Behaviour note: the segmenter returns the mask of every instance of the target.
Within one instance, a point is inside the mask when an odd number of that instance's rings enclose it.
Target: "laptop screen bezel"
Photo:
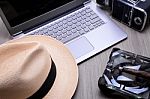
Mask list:
[[[43,23],[62,14],[63,13],[64,13],[75,8],[76,7],[80,6],[85,2],[89,0],[74,0],[70,2],[51,11],[48,12],[34,18],[20,24],[16,26],[12,27],[11,26],[8,21],[3,12],[1,8],[0,9],[0,15],[8,30],[10,34],[10,35],[14,35],[18,33],[23,32],[34,27]]]

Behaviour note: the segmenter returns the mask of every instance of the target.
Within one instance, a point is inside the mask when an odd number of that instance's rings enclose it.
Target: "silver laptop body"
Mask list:
[[[68,13],[64,16],[60,17],[55,20],[48,22],[45,23],[47,24],[38,25],[37,28],[33,29],[30,29],[30,31],[23,32],[21,31],[14,35],[11,34],[11,37],[16,38],[14,39],[19,38],[28,35],[46,35],[51,36],[64,43],[66,47],[68,47],[71,52],[75,58],[77,63],[79,63],[94,55],[99,52],[100,52],[109,47],[127,38],[127,34],[118,27],[115,23],[111,21],[111,19],[107,17],[103,11],[98,7],[97,8],[96,2],[84,0],[87,2],[84,2],[84,6],[81,7],[77,9],[70,13]],[[6,25],[6,26],[9,24],[4,17],[4,15],[1,15],[3,20]],[[11,28],[7,26],[8,30]],[[55,35],[55,31],[56,33],[58,35]],[[59,36],[60,34],[61,36],[61,37]],[[66,25],[67,23],[67,27]]]

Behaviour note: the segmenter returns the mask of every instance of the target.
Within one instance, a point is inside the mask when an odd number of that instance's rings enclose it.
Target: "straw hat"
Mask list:
[[[0,99],[23,99],[27,98],[32,99],[42,98],[49,99],[70,99],[73,95],[77,86],[78,78],[78,68],[75,61],[73,57],[66,47],[60,42],[55,40],[52,38],[44,36],[27,36],[22,38],[10,41],[1,45],[0,48]]]

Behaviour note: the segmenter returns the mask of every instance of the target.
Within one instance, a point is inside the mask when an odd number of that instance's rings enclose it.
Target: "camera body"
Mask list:
[[[127,25],[132,28],[139,31],[142,31],[149,22],[150,16],[150,0],[97,0],[96,2],[100,5],[105,8],[110,8],[112,17]]]

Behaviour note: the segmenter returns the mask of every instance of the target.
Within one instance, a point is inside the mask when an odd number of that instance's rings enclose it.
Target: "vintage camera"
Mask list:
[[[150,0],[98,0],[96,1],[101,7],[106,8],[110,8],[112,17],[127,25],[132,28],[136,30],[141,31],[146,27],[149,22],[150,16]]]

